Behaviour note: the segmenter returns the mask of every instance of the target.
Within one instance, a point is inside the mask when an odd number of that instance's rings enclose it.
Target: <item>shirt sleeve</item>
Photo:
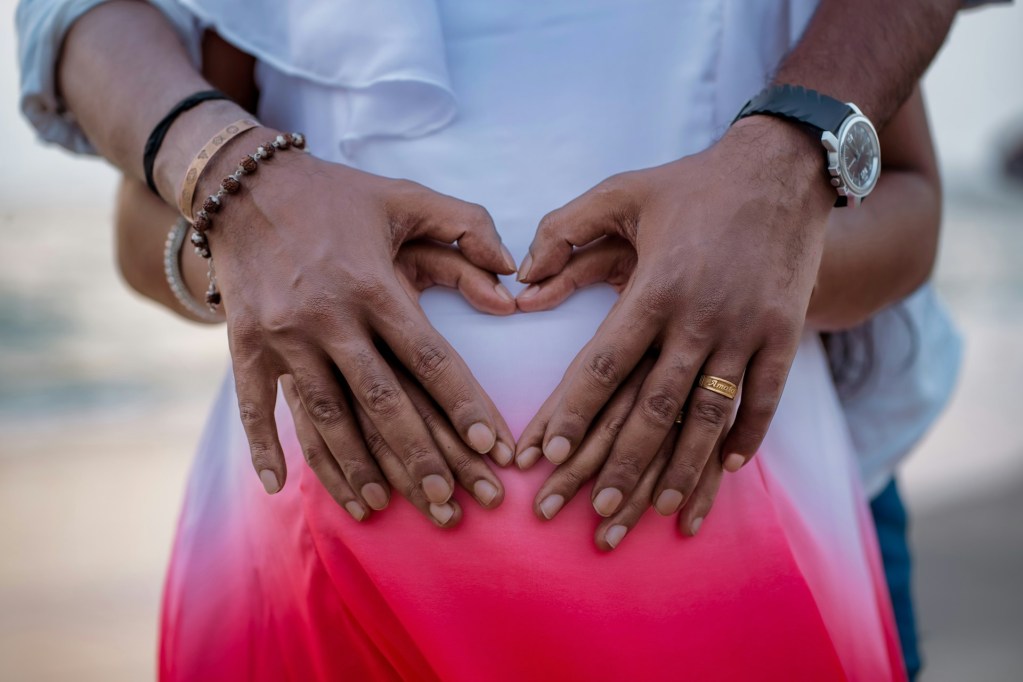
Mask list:
[[[74,23],[84,14],[107,0],[20,0],[15,16],[20,74],[20,95],[19,102],[21,110],[42,140],[58,144],[76,153],[95,154],[95,150],[57,93],[56,68],[64,38]],[[146,0],[164,14],[179,35],[194,63],[199,64],[201,31],[194,17],[174,0]]]

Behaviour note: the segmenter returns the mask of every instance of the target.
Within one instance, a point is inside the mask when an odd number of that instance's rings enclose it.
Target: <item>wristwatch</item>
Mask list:
[[[827,154],[827,169],[838,196],[835,206],[858,205],[875,187],[880,174],[881,162],[879,141],[875,128],[867,117],[852,103],[844,103],[810,89],[792,85],[774,85],[763,90],[743,107],[733,122],[752,115],[770,115],[802,123],[818,132]]]

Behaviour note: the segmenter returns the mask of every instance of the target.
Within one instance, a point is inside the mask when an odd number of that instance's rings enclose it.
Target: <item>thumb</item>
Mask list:
[[[618,237],[605,237],[574,251],[561,271],[539,283],[532,284],[516,296],[517,307],[525,313],[551,309],[565,300],[578,289],[600,282],[606,282],[620,289],[631,275],[636,263],[636,253],[630,243]]]
[[[625,173],[609,178],[573,200],[564,206],[549,213],[541,220],[527,256],[519,271],[519,280],[528,283],[538,282],[560,272],[568,262],[575,247],[583,246],[603,236],[619,236],[631,238],[633,230],[627,229],[629,225],[634,225],[638,214],[637,203],[629,186],[629,174]]]
[[[405,239],[427,238],[450,244],[456,243],[469,261],[479,267],[498,274],[510,274],[516,271],[516,264],[510,253],[503,244],[490,213],[482,206],[438,193],[418,185],[416,200],[416,217]]]

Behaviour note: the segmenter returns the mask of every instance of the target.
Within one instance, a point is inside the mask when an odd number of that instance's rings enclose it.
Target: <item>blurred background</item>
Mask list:
[[[77,158],[38,143],[18,112],[12,0],[0,0],[0,128],[5,136],[0,188],[0,680],[143,680],[153,676],[161,583],[186,475],[202,423],[226,363],[225,331],[185,323],[129,292],[116,275],[110,221],[115,173],[100,161]],[[1023,179],[1005,173],[1010,152],[1023,153],[1023,5],[964,13],[924,82],[946,181],[943,245],[935,279],[967,338],[961,382],[951,408],[906,466],[902,483],[912,511],[918,612],[926,665],[924,682],[1023,679],[1023,394]]]

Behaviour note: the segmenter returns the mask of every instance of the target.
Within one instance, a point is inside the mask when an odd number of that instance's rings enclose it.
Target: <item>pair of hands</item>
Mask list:
[[[709,509],[724,469],[735,471],[756,452],[772,418],[799,340],[822,249],[830,198],[819,190],[817,159],[803,146],[802,133],[770,118],[741,121],[713,148],[667,165],[616,175],[544,218],[518,276],[530,285],[515,301],[495,276],[517,270],[486,210],[405,181],[381,178],[304,155],[279,155],[272,171],[252,177],[247,201],[236,202],[210,235],[224,298],[241,415],[257,472],[269,493],[284,485],[286,469],[273,418],[277,381],[282,379],[307,461],[336,500],[358,519],[386,506],[391,486],[441,526],[457,524],[462,511],[452,497],[456,480],[485,508],[499,505],[504,490],[481,454],[501,465],[531,466],[542,454],[559,466],[535,498],[537,515],[549,519],[594,475],[593,505],[605,519],[597,533],[598,546],[612,549],[652,503],[661,514],[678,514],[683,532],[692,534]],[[578,287],[605,280],[619,287],[620,299],[516,443],[501,416],[458,355],[430,324],[417,303],[418,291],[435,284],[457,287],[474,307],[495,314],[551,308]],[[726,398],[692,387],[701,372],[744,384],[744,398],[730,428],[734,404]],[[685,405],[681,428],[674,420]]]

